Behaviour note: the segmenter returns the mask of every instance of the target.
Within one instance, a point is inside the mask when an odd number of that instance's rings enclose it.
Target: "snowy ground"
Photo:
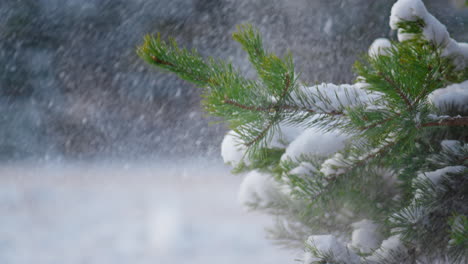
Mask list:
[[[57,165],[33,165],[17,164],[0,166],[0,264],[65,264],[84,263],[88,264],[153,263],[176,264],[183,263],[223,264],[256,263],[294,263],[295,256],[290,252],[278,249],[265,239],[263,227],[269,223],[269,218],[247,213],[238,205],[236,196],[241,177],[229,175],[227,168],[221,166],[205,168],[203,163],[195,162],[191,165],[178,167],[174,164],[144,165],[140,164],[98,165],[89,164]]]

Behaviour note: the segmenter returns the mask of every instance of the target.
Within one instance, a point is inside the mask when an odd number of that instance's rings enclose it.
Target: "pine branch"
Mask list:
[[[153,61],[158,65],[164,65],[169,66],[174,68],[177,66],[169,62],[165,61],[162,60],[153,55],[152,55],[150,56]]]
[[[430,122],[419,125],[422,127],[428,127],[447,126],[468,126],[468,117],[452,117],[448,118],[442,119],[440,121],[434,122]]]
[[[396,142],[390,142],[379,149],[379,150],[369,154],[363,158],[362,158],[358,160],[346,167],[346,168],[342,173],[341,171],[340,175],[350,174],[354,169],[361,168],[369,162],[377,157],[385,155],[392,146],[396,145]],[[336,183],[339,179],[338,175],[334,175],[330,177],[324,177],[324,181],[325,179],[327,181],[327,185],[319,192],[310,198],[311,202],[315,201],[326,193],[332,190],[333,188],[333,183]]]
[[[213,81],[211,77],[213,73],[212,68],[224,68],[228,65],[217,65],[212,59],[207,64],[195,50],[189,51],[185,49],[180,49],[175,40],[170,38],[168,42],[162,41],[159,33],[156,37],[146,36],[143,44],[137,50],[137,54],[147,62],[152,65],[172,72],[176,74],[181,78],[203,87],[211,85]]]
[[[392,86],[400,97],[405,103],[410,111],[412,111],[413,107],[413,103],[411,103],[409,99],[400,88],[392,79],[380,72],[378,75],[379,75],[388,83]]]
[[[280,101],[280,105],[284,99],[285,101],[285,99],[288,94],[291,87],[291,75],[290,77],[289,73],[285,73],[285,81],[284,79],[285,84],[283,90],[283,91],[280,97],[281,103]]]
[[[400,116],[399,114],[396,116],[390,117],[375,123],[370,125],[359,128],[362,130],[368,130],[376,127],[387,123],[391,121]]]
[[[255,138],[248,142],[244,144],[245,146],[250,147],[255,144],[262,140],[266,135],[271,128],[272,128],[275,123],[275,121],[274,120],[270,120],[270,121],[268,124]]]
[[[271,104],[271,105],[264,107],[260,107],[245,105],[239,103],[231,99],[227,98],[223,101],[223,103],[235,106],[242,109],[247,110],[259,112],[276,112],[282,110],[282,111],[299,112],[304,112],[316,114],[316,113],[321,114],[323,114],[333,116],[338,116],[345,115],[345,113],[340,111],[320,112],[314,110],[296,106],[290,105]]]
[[[248,110],[258,112],[273,112],[277,109],[276,108],[272,106],[264,107],[259,107],[244,105],[233,100],[228,98],[227,98],[222,101],[222,102],[226,104],[232,105],[239,108],[246,110]]]
[[[439,75],[447,69],[445,68],[450,68],[450,66],[443,63],[441,57],[440,52],[441,51],[437,50],[435,52],[437,56],[438,60],[438,64],[434,67],[430,65],[426,66],[429,71],[429,73],[427,78],[427,83],[424,83],[419,95],[417,95],[413,103],[413,106],[415,106],[419,103],[427,96],[431,86],[436,86],[438,85],[434,82],[441,82],[443,81],[441,77],[442,76],[433,76],[435,75]]]
[[[278,114],[276,114],[274,118],[271,119],[266,127],[253,139],[249,142],[245,143],[246,146],[249,147],[263,139],[269,131],[277,121]],[[290,76],[287,72],[285,75],[285,84],[278,104],[279,106],[280,107],[290,88],[291,83]],[[277,110],[275,107],[274,109],[275,113]]]
[[[368,155],[362,159],[354,165],[355,167],[363,165],[377,157],[385,155],[391,147],[395,146],[398,143],[396,142],[389,142],[389,143],[383,146],[377,151]]]

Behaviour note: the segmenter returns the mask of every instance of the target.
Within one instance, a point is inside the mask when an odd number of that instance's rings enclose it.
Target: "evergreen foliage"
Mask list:
[[[468,203],[468,99],[468,68],[460,65],[464,53],[450,54],[447,46],[459,44],[428,37],[427,28],[438,29],[440,23],[427,13],[419,0],[400,0],[398,4],[409,9],[416,15],[395,23],[402,41],[386,41],[386,45],[378,46],[356,63],[357,83],[352,85],[319,84],[308,88],[299,83],[291,53],[281,58],[265,49],[258,31],[249,25],[241,25],[232,37],[241,44],[258,74],[258,80],[248,80],[230,63],[210,58],[204,59],[194,50],[181,49],[173,39],[166,42],[157,37],[147,36],[142,46],[138,48],[138,54],[150,64],[174,73],[204,89],[203,105],[210,114],[223,118],[234,132],[238,144],[231,147],[243,155],[240,161],[232,162],[237,173],[245,172],[259,184],[266,183],[263,187],[242,186],[245,194],[251,192],[254,198],[244,202],[251,208],[266,212],[277,217],[277,225],[269,229],[270,237],[283,245],[306,247],[304,263],[400,263],[435,262],[462,263],[468,259],[467,229]],[[294,151],[293,145],[301,144],[300,138],[319,141],[309,135],[329,135],[335,132],[346,137],[346,145],[331,154],[323,154],[324,150]],[[438,103],[436,95],[453,84],[460,84],[466,100],[461,103],[454,99]],[[324,237],[325,233],[336,238]]]

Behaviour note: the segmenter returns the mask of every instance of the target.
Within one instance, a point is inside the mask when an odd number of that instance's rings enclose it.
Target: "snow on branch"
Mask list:
[[[429,13],[421,0],[398,0],[392,8],[390,19],[390,27],[395,30],[398,30],[398,37],[399,41],[411,40],[417,36],[417,33],[402,26],[402,23],[409,22],[417,22],[422,28],[422,35],[424,38],[443,50],[443,57],[453,57],[458,70],[468,67],[468,43],[459,43],[451,38],[445,26],[432,15]]]
[[[356,264],[361,263],[359,256],[339,241],[332,235],[316,235],[308,237],[306,244],[310,250],[305,254],[304,264],[321,263],[339,263]]]
[[[468,81],[457,84],[453,84],[446,87],[438,89],[432,92],[428,97],[429,101],[433,103],[439,109],[444,112],[450,110],[450,108],[454,108],[458,111],[464,113],[468,113]]]

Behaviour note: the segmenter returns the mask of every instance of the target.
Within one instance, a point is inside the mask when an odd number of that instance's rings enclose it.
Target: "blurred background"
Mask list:
[[[293,52],[297,68],[305,83],[327,82],[344,83],[353,81],[352,63],[365,52],[374,39],[380,37],[396,37],[387,26],[392,0],[72,0],[1,0],[0,8],[0,263],[250,263],[294,263],[294,252],[279,251],[265,240],[262,227],[268,223],[268,218],[244,213],[236,201],[236,192],[241,178],[230,175],[219,155],[220,143],[227,129],[223,124],[208,125],[215,120],[205,116],[199,105],[199,90],[187,83],[150,67],[137,57],[135,51],[145,35],[160,32],[163,37],[173,36],[182,46],[197,49],[201,54],[230,60],[252,79],[255,75],[239,45],[232,41],[231,35],[237,24],[250,23],[259,28],[269,49],[281,55],[289,50]],[[457,41],[468,41],[468,12],[463,1],[425,0],[427,7],[447,28]]]

